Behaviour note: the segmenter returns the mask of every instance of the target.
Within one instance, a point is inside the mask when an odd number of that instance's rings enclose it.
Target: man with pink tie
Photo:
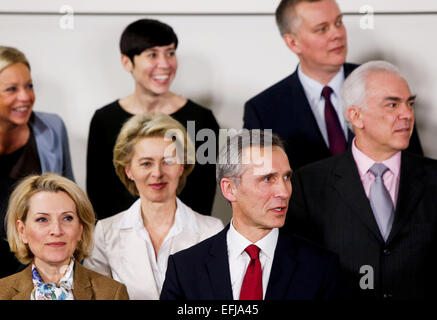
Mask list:
[[[292,181],[294,190],[285,227],[289,231],[310,239],[339,254],[343,277],[343,293],[345,298],[360,299],[422,299],[435,297],[437,259],[435,253],[437,249],[437,161],[410,154],[404,151],[408,147],[414,126],[414,108],[415,96],[411,92],[407,82],[396,67],[385,61],[372,61],[362,65],[352,72],[342,86],[343,111],[350,127],[355,134],[351,149],[342,154],[314,163],[296,171]]]

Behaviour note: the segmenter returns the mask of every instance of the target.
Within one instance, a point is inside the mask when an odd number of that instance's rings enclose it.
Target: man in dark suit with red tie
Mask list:
[[[336,255],[299,238],[282,233],[278,230],[284,224],[292,189],[290,180],[291,176],[291,169],[282,145],[277,137],[259,130],[249,132],[245,130],[230,137],[220,152],[217,167],[217,176],[223,195],[231,203],[233,214],[231,222],[225,229],[214,236],[192,247],[169,256],[167,271],[160,299],[195,300],[297,300],[330,299],[336,296],[338,269],[338,259]]]
[[[411,93],[409,86],[396,67],[384,61],[372,61],[359,66],[345,81],[341,90],[344,111],[355,133],[351,148],[346,152],[306,166],[296,171],[293,176],[293,193],[285,226],[286,230],[311,240],[338,254],[342,270],[342,296],[349,299],[395,299],[399,300],[420,299],[430,299],[434,301],[437,297],[437,193],[437,161],[405,152],[413,130],[415,95]]]
[[[347,52],[347,37],[342,14],[335,0],[282,0],[276,11],[276,19],[278,27],[287,47],[299,57],[299,65],[294,73],[265,90],[246,102],[244,111],[243,126],[248,129],[271,129],[282,139],[293,170],[315,161],[320,160],[345,151],[355,136],[347,127],[345,118],[341,111],[340,88],[344,80],[358,65],[345,63]],[[423,155],[422,148],[415,128],[407,151]]]

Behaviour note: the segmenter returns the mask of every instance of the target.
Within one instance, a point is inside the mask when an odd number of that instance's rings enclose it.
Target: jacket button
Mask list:
[[[390,256],[391,252],[389,249],[384,249],[383,251],[384,255],[388,256],[389,254]]]
[[[392,295],[388,293],[384,293],[386,294],[383,294],[383,298],[385,299],[389,299],[392,298]]]

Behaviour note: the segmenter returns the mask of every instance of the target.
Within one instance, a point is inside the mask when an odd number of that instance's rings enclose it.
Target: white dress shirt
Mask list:
[[[192,220],[187,211],[178,203],[181,200],[177,199],[177,208],[175,214],[174,223],[160,246],[157,257],[155,259],[155,250],[149,234],[147,230],[144,226],[142,217],[139,211],[139,215],[132,217],[137,221],[133,221],[132,226],[140,237],[145,241],[147,253],[157,287],[159,293],[161,292],[167,267],[168,258],[170,254],[170,250],[173,246],[173,242],[176,236],[180,234],[184,228],[193,232],[198,233],[197,225],[189,222]]]
[[[160,294],[165,276],[169,255],[189,247],[215,234],[223,229],[223,224],[220,219],[202,215],[194,211],[177,198],[177,206],[174,223],[164,240],[156,257],[150,237],[144,226],[141,213],[141,202],[139,198],[130,208],[116,215],[99,221],[95,229],[95,244],[91,256],[84,261],[84,266],[116,280],[126,285],[130,299],[159,299]]]
[[[319,128],[327,146],[329,147],[328,135],[326,127],[325,116],[324,112],[325,106],[325,100],[322,95],[322,92],[324,85],[304,74],[299,63],[298,70],[298,75],[299,79],[302,84],[305,94],[315,118]],[[338,73],[331,80],[327,85],[332,88],[333,92],[330,97],[333,106],[336,112],[347,142],[347,125],[345,121],[343,113],[340,93],[341,87],[344,81],[344,68],[342,67]]]
[[[253,244],[260,248],[259,258],[261,263],[262,273],[263,299],[264,299],[270,275],[275,250],[277,243],[279,232],[277,228],[272,229],[265,237],[254,243],[253,243],[240,234],[233,226],[232,220],[227,235],[227,243],[230,274],[233,296],[234,300],[239,300],[240,292],[245,274],[251,258],[245,250],[249,245]]]

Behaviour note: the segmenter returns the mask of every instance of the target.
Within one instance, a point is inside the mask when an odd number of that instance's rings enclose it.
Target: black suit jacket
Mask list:
[[[437,161],[402,152],[399,190],[394,220],[391,232],[386,243],[381,236],[352,155],[350,150],[342,154],[309,165],[295,172],[292,182],[293,188],[285,229],[314,241],[339,255],[343,278],[344,295],[349,298],[362,298],[379,299],[383,298],[406,299],[415,299],[436,298],[437,242]],[[360,286],[360,279],[369,272],[359,273],[362,266],[372,266],[374,273],[374,289],[363,290]]]
[[[294,300],[327,299],[335,297],[339,270],[337,256],[306,241],[280,232],[275,252],[270,276],[266,293],[265,300]],[[170,256],[168,262],[166,277],[161,294],[161,300],[233,300],[228,258],[226,237],[229,225],[216,235],[192,247]]]
[[[332,156],[332,155],[324,140],[315,118],[305,94],[296,69],[294,73],[247,101],[244,108],[243,127],[249,129],[270,129],[282,139],[293,171],[307,164]],[[423,155],[422,148],[415,127],[410,141],[409,152]],[[344,65],[344,73],[345,78],[359,65],[346,63]],[[348,146],[352,141],[354,135],[352,131],[348,130]]]

